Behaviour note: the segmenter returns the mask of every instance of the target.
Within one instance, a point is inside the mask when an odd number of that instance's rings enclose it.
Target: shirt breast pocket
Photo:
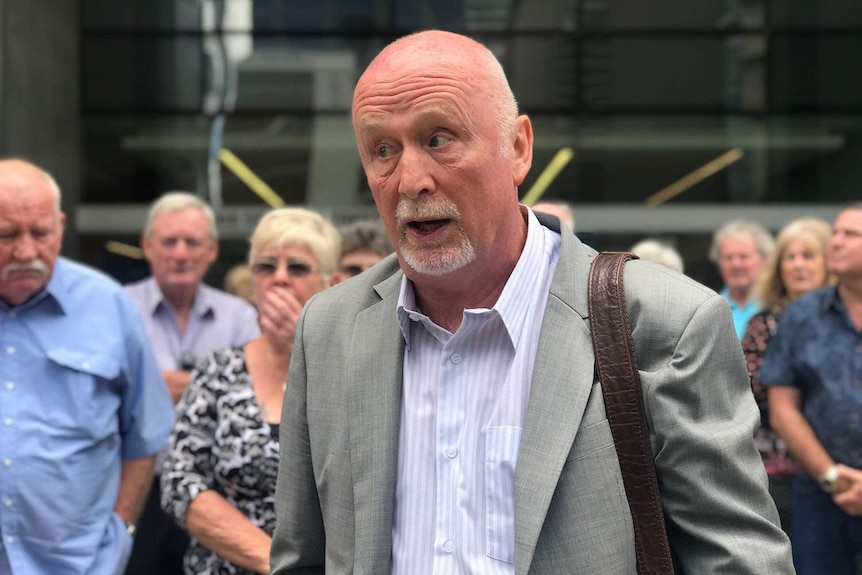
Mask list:
[[[68,433],[78,433],[97,438],[104,437],[117,430],[117,414],[120,404],[120,396],[115,387],[120,371],[120,364],[115,358],[106,354],[80,351],[66,348],[58,348],[47,351],[52,376],[48,383],[52,397],[50,401],[46,401],[47,407],[46,412],[53,427]]]
[[[485,478],[486,527],[486,553],[490,558],[508,563],[514,563],[515,529],[515,511],[514,476],[522,428],[507,426],[487,428],[486,435]]]

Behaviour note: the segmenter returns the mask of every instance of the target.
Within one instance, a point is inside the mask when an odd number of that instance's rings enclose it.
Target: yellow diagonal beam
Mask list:
[[[558,151],[537,179],[531,188],[523,197],[522,202],[524,205],[531,206],[537,202],[545,192],[550,185],[566,165],[570,162],[574,155],[574,151],[570,147],[565,147]]]
[[[743,157],[744,153],[741,148],[734,148],[710,161],[659,191],[646,199],[645,202],[648,206],[654,207],[666,202],[682,193],[691,187],[720,171]]]
[[[113,240],[105,242],[105,247],[106,251],[119,255],[133,259],[143,259],[143,253],[142,249],[136,246]]]
[[[222,148],[219,152],[218,156],[220,161],[229,169],[268,205],[273,208],[283,207],[285,204],[284,200],[265,182],[254,173],[247,165],[228,149]]]

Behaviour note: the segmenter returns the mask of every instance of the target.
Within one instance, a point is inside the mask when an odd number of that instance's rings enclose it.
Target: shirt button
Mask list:
[[[12,507],[13,503],[14,502],[10,499],[6,499],[4,502],[5,506],[8,507]]]
[[[450,447],[446,449],[445,453],[448,458],[451,459],[455,458],[458,454],[458,449],[454,447]]]
[[[3,421],[6,426],[10,426],[13,424],[14,420],[11,418],[7,418]]]
[[[9,544],[13,544],[15,541],[15,537],[10,535],[6,537],[6,542]]]
[[[448,540],[443,543],[443,549],[446,553],[450,554],[454,552],[455,548],[455,547],[454,543],[450,540]]]
[[[457,365],[461,363],[463,359],[461,355],[457,353],[456,353],[452,355],[450,359],[453,364]]]
[[[15,385],[13,382],[9,381],[10,382],[6,382],[5,387],[7,390],[11,391],[14,389]]]
[[[4,467],[8,467],[7,468],[12,466],[12,460],[7,458],[8,459],[4,459],[3,463]]]
[[[85,361],[83,362],[82,363],[82,368],[85,369],[89,369],[90,365],[89,362]]]
[[[7,354],[10,355],[14,354],[15,352],[15,347],[13,346],[8,346],[6,349]]]

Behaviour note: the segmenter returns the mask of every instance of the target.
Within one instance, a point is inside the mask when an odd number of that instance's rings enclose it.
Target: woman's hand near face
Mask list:
[[[258,305],[259,322],[262,333],[268,336],[286,353],[292,353],[296,324],[302,309],[302,306],[296,297],[286,288],[282,286],[273,286],[266,291]]]

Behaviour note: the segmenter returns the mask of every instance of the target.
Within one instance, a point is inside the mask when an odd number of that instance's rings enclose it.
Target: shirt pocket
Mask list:
[[[118,412],[121,400],[116,384],[120,374],[120,365],[117,359],[107,354],[95,352],[87,352],[65,348],[56,348],[47,351],[47,356],[50,361],[51,379],[49,383],[53,398],[48,415],[53,426],[66,432],[82,434],[96,438],[102,438],[118,430]]]
[[[515,529],[515,511],[514,476],[522,428],[507,426],[487,428],[486,433],[485,478],[486,528],[486,553],[490,558],[508,563],[514,563]]]

